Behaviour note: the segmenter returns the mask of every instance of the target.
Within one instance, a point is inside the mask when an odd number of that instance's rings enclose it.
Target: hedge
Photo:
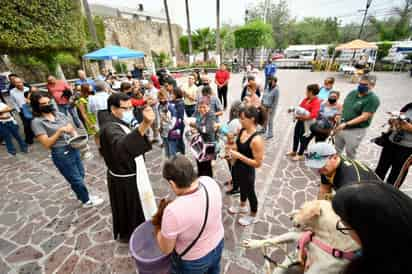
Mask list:
[[[78,51],[82,46],[83,34],[81,20],[81,6],[79,0],[14,0],[12,1],[2,1],[2,5],[0,9],[0,54],[21,53],[36,54],[48,52],[67,51]]]

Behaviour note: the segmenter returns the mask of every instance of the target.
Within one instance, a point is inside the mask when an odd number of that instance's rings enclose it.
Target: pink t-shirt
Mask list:
[[[164,237],[170,239],[176,239],[176,250],[178,254],[182,253],[192,242],[196,238],[200,231],[204,221],[206,206],[206,200],[205,191],[201,186],[197,191],[188,195],[179,196],[171,203],[166,208],[162,220],[162,225],[161,232]],[[197,242],[187,254],[182,258],[185,260],[195,260],[205,256],[217,246],[224,236],[224,230],[222,220],[222,199],[220,187],[211,177],[201,177],[197,180],[206,187],[209,195],[209,210],[207,222],[204,230],[201,236]]]
[[[56,83],[54,84],[55,85],[47,84],[47,88],[49,92],[54,98],[57,104],[61,105],[68,104],[69,102],[67,98],[62,96],[65,89],[71,89],[71,87],[65,81],[61,80],[56,80]]]

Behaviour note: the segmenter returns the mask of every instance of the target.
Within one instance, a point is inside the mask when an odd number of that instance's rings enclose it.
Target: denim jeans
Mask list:
[[[180,140],[174,140],[168,139],[167,143],[168,145],[168,155],[169,153],[168,157],[170,158],[176,156],[178,148],[178,141]]]
[[[59,111],[67,116],[70,114],[74,123],[77,128],[81,128],[82,126],[80,119],[77,112],[76,108],[71,106],[70,104],[66,104],[64,105],[58,105],[58,109]]]
[[[171,273],[174,274],[220,274],[220,265],[221,257],[224,245],[224,240],[222,239],[216,247],[206,255],[200,259],[188,261],[186,260],[182,260],[178,259],[177,255],[174,251],[171,257],[172,265],[172,269]]]
[[[170,158],[169,143],[168,138],[166,137],[162,137],[163,146],[165,154],[166,157],[169,158]]]
[[[53,162],[57,168],[64,177],[69,183],[72,189],[76,195],[79,200],[83,203],[89,201],[89,194],[87,189],[84,184],[84,180],[85,174],[83,164],[80,158],[80,151],[69,146],[64,146],[62,147],[52,148],[51,154]]]
[[[13,154],[14,155],[16,154],[16,150],[13,143],[12,138],[13,137],[15,138],[19,145],[22,152],[27,152],[27,145],[19,133],[18,125],[11,121],[7,122],[0,122],[0,137],[2,137],[6,144],[6,147],[9,154]]]

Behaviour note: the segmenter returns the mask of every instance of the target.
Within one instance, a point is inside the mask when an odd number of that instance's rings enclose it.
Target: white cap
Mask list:
[[[305,163],[307,167],[318,169],[322,168],[326,165],[328,158],[329,157],[334,155],[338,153],[337,152],[334,146],[328,143],[324,142],[319,142],[309,146],[307,151]]]

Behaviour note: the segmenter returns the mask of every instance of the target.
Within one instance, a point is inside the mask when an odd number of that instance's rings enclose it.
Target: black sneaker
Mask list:
[[[227,193],[225,194],[230,195],[235,195],[240,194],[240,190],[238,189],[233,189],[225,192]]]

